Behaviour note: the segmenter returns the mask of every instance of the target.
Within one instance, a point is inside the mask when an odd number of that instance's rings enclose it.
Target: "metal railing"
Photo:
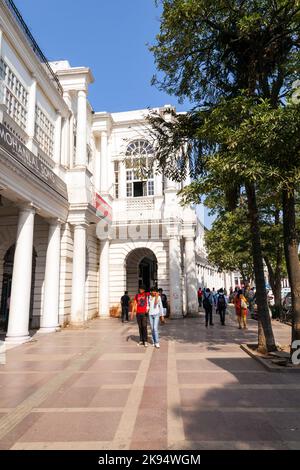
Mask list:
[[[63,90],[61,85],[57,76],[52,69],[47,59],[39,47],[36,41],[31,33],[22,16],[15,4],[13,0],[2,0],[3,3],[5,3],[16,20],[19,26],[22,30],[25,35],[30,46],[43,66],[50,79],[54,84],[57,89],[62,96]]]

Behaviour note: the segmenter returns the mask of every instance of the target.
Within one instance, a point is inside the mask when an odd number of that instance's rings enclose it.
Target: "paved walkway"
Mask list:
[[[122,324],[116,319],[95,320],[84,330],[66,329],[59,333],[39,337],[36,341],[11,350],[7,353],[7,364],[0,367],[0,449],[172,449],[300,449],[300,374],[270,373],[238,348],[242,341],[255,341],[257,324],[253,321],[248,331],[237,330],[234,320],[228,319],[226,327],[221,327],[215,317],[215,326],[206,330],[202,314],[199,318],[170,321],[161,328],[161,350],[138,347],[136,323]],[[289,327],[275,323],[276,338],[282,343],[288,343]]]

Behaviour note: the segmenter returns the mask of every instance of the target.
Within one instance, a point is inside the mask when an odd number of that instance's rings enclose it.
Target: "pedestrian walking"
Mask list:
[[[199,287],[198,292],[198,303],[200,309],[202,306],[203,296],[203,292],[201,287]]]
[[[213,315],[217,313],[217,293],[215,289],[214,287],[211,293],[213,302],[212,305],[212,311]]]
[[[160,317],[161,321],[162,324],[166,323],[166,322],[165,318],[167,317],[168,307],[168,302],[166,294],[164,293],[162,288],[161,287],[158,291],[161,299],[163,311],[163,315]]]
[[[212,315],[213,309],[213,302],[214,304],[213,296],[209,288],[207,288],[204,294],[203,301],[203,305],[205,312],[205,326],[208,327],[208,322],[211,326],[215,325],[213,323]]]
[[[252,287],[248,293],[248,294],[249,312],[251,317],[255,317],[254,316],[255,310],[254,312],[255,307],[256,295],[254,287]]]
[[[138,324],[140,340],[138,344],[142,346],[148,347],[147,319],[148,317],[149,305],[148,303],[149,293],[146,293],[144,285],[139,288],[139,293],[134,297],[133,310],[132,308],[131,319],[136,315],[137,324]]]
[[[247,303],[242,290],[239,290],[237,295],[235,297],[234,301],[237,319],[238,321],[239,329],[243,329],[241,328],[247,329]]]
[[[124,295],[121,298],[121,309],[122,315],[121,313],[122,323],[128,322],[128,321],[130,298],[128,295],[128,291],[125,291]]]
[[[151,328],[153,346],[160,349],[159,338],[159,322],[160,318],[163,318],[163,306],[162,299],[157,289],[158,288],[153,287],[150,292],[150,296],[148,301],[149,307],[149,320]]]
[[[225,320],[227,305],[227,300],[223,289],[220,289],[219,292],[217,299],[217,309],[220,316],[220,321],[222,326],[225,326]]]

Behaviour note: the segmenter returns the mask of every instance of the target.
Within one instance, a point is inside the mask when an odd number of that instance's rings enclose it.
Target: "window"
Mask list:
[[[126,158],[125,162],[126,168],[126,193],[127,197],[141,197],[154,196],[154,182],[153,161],[153,155],[154,153],[153,148],[149,142],[145,140],[136,140],[129,144],[126,151]]]
[[[3,80],[4,84],[3,95],[4,93],[3,100],[7,108],[7,112],[11,117],[22,129],[26,130],[27,116],[28,94],[26,89],[18,79],[3,59],[0,59],[0,80]]]
[[[114,195],[117,200],[119,197],[119,163],[120,162],[116,161],[114,163]]]
[[[42,151],[52,158],[53,157],[54,139],[54,126],[46,115],[39,106],[36,106],[35,127],[35,136],[39,144]]]

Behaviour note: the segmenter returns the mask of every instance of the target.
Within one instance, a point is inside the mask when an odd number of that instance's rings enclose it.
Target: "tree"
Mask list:
[[[298,0],[255,0],[162,0],[163,10],[160,33],[157,37],[157,44],[152,47],[158,70],[164,74],[160,81],[157,77],[152,81],[164,90],[177,96],[182,99],[187,97],[199,107],[205,105],[209,113],[218,104],[221,98],[230,99],[239,96],[244,92],[248,97],[262,97],[270,100],[271,106],[277,107],[299,72],[299,34],[300,28],[299,15],[300,9]],[[265,347],[269,350],[276,349],[269,319],[264,279],[261,238],[257,203],[255,174],[251,174],[244,183],[247,195],[249,220],[251,228],[253,261],[256,281],[259,312],[266,343]],[[206,162],[201,147],[193,167],[200,170],[196,177],[202,172]],[[190,122],[193,130],[198,119],[197,110],[191,113]],[[234,180],[229,196],[234,199],[238,182]],[[260,347],[263,348],[262,331],[260,331]],[[288,197],[284,202],[286,206],[291,205]],[[178,164],[185,161],[181,154]],[[195,150],[196,145],[191,145],[189,149]],[[286,250],[286,257],[291,252]],[[194,135],[197,141],[197,131]]]
[[[234,211],[220,214],[213,223],[211,229],[206,232],[205,237],[205,242],[208,253],[208,260],[222,271],[239,271],[242,276],[244,284],[250,281],[253,277],[253,266],[251,252],[251,243],[249,235],[249,227],[247,221],[247,216],[244,210],[238,209]]]

